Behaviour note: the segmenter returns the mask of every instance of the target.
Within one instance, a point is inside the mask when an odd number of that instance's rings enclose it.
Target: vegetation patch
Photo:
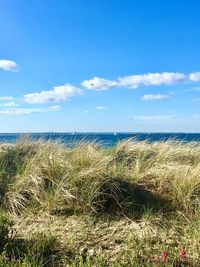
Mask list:
[[[83,142],[71,147],[65,147],[62,143],[39,141],[35,141],[24,138],[13,145],[1,145],[0,152],[0,240],[1,244],[0,259],[0,266],[114,266],[199,266],[200,260],[200,157],[200,145],[196,143],[185,144],[172,141],[151,143],[139,142],[132,139],[119,143],[115,148],[109,149],[102,148],[98,144]]]

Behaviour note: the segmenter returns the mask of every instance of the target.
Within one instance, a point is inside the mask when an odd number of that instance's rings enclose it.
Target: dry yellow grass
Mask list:
[[[15,223],[14,228],[18,237],[29,239],[38,231],[48,234],[57,235],[60,242],[60,250],[64,251],[66,248],[72,254],[81,255],[82,259],[75,259],[69,264],[69,258],[61,266],[153,266],[157,256],[161,266],[200,266],[200,167],[200,143],[179,143],[174,141],[153,143],[141,142],[132,139],[119,143],[115,148],[109,149],[102,148],[98,144],[82,142],[71,148],[55,142],[35,141],[24,139],[11,146],[2,146],[0,150],[0,170],[1,208],[9,212]],[[181,263],[179,253],[183,248],[187,255],[187,261]],[[165,251],[169,252],[170,256],[168,263],[162,262],[162,253]],[[91,257],[90,263],[82,262],[86,256]],[[104,260],[99,260],[102,255]],[[97,257],[99,262],[94,262]]]

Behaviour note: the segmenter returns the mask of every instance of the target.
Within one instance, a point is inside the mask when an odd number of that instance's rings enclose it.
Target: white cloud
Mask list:
[[[0,101],[10,101],[14,100],[14,98],[10,96],[6,96],[4,97],[0,97]]]
[[[0,115],[28,115],[36,113],[45,113],[51,111],[56,111],[61,109],[60,106],[50,106],[46,108],[31,108],[33,109],[25,108],[13,108],[0,110]]]
[[[109,80],[107,80],[103,78],[94,77],[93,79],[83,81],[82,84],[82,85],[88,89],[95,90],[99,91],[108,89],[109,88],[113,88],[117,86],[117,82]]]
[[[0,106],[11,107],[15,107],[19,106],[14,100],[14,98],[9,96],[4,96],[6,97],[0,97]]]
[[[53,105],[55,106],[50,106],[49,109],[52,110],[56,110],[54,111],[61,110],[61,106],[59,105]]]
[[[0,69],[2,69],[8,71],[18,71],[18,66],[16,62],[9,60],[0,60]]]
[[[97,106],[96,109],[99,110],[103,110],[108,108],[105,106]]]
[[[84,114],[88,114],[90,112],[88,110],[84,110],[83,112]]]
[[[170,120],[176,117],[172,115],[148,115],[150,116],[146,115],[134,115],[136,116],[132,116],[128,119],[135,120],[144,121],[148,122],[147,121],[155,122],[156,121],[161,121]]]
[[[11,101],[9,102],[3,103],[2,105],[6,107],[15,107],[19,106],[15,101]]]
[[[189,75],[189,79],[192,81],[196,82],[200,81],[200,72],[194,72],[196,73],[192,73]]]
[[[118,86],[136,88],[142,85],[148,86],[155,85],[153,86],[166,85],[170,85],[175,84],[175,83],[184,81],[185,77],[185,75],[181,73],[176,73],[164,72],[162,73],[151,73],[140,75],[134,75],[122,77],[118,78]]]
[[[28,115],[34,113],[40,113],[45,112],[44,110],[40,109],[32,109],[20,108],[16,108],[16,109],[0,110],[0,115]]]
[[[81,95],[82,93],[83,92],[79,89],[70,84],[64,84],[66,85],[52,87],[54,88],[53,89],[48,91],[42,91],[38,93],[33,93],[24,95],[25,101],[30,104],[41,104],[51,102],[58,102],[62,101],[69,100],[70,97],[77,95]]]
[[[173,124],[176,125],[182,124],[185,125],[189,123],[193,120],[196,120],[200,118],[200,114],[187,115],[181,114],[183,115],[173,114],[157,114],[153,115],[136,115],[129,117],[130,120],[134,120],[136,124],[139,123],[145,125],[157,125],[161,126],[162,125],[169,125],[169,126]]]
[[[136,88],[143,85],[144,86],[150,86],[155,85],[153,86],[166,85],[172,85],[176,83],[183,82],[186,78],[186,76],[182,73],[164,72],[162,73],[150,73],[138,75],[132,75],[128,76],[120,77],[115,81],[109,80],[107,80],[103,78],[94,77],[93,79],[82,81],[82,85],[88,89],[95,90],[103,90],[110,89],[116,87],[123,87]]]
[[[140,98],[145,101],[152,100],[162,100],[166,99],[170,97],[169,95],[159,94],[147,94],[142,97]]]

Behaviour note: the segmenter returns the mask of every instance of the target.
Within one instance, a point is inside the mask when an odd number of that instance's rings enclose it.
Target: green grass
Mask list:
[[[0,266],[95,266],[99,267],[146,266],[200,266],[200,144],[196,143],[185,144],[173,141],[152,143],[138,142],[133,139],[118,143],[113,149],[105,149],[95,143],[81,142],[74,147],[68,148],[57,142],[34,141],[27,138],[23,138],[13,145],[0,145],[0,237],[1,241]]]

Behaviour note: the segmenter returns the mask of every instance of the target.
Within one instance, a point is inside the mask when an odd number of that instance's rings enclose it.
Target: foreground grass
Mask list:
[[[151,144],[129,140],[118,144],[114,149],[104,149],[93,143],[80,143],[72,148],[66,148],[62,144],[42,141],[34,141],[24,138],[13,145],[0,145],[0,237],[1,241],[0,260],[0,266],[96,266],[100,267],[109,266],[117,267],[128,266],[200,266],[200,145],[194,143],[186,144],[174,142],[159,142]]]

